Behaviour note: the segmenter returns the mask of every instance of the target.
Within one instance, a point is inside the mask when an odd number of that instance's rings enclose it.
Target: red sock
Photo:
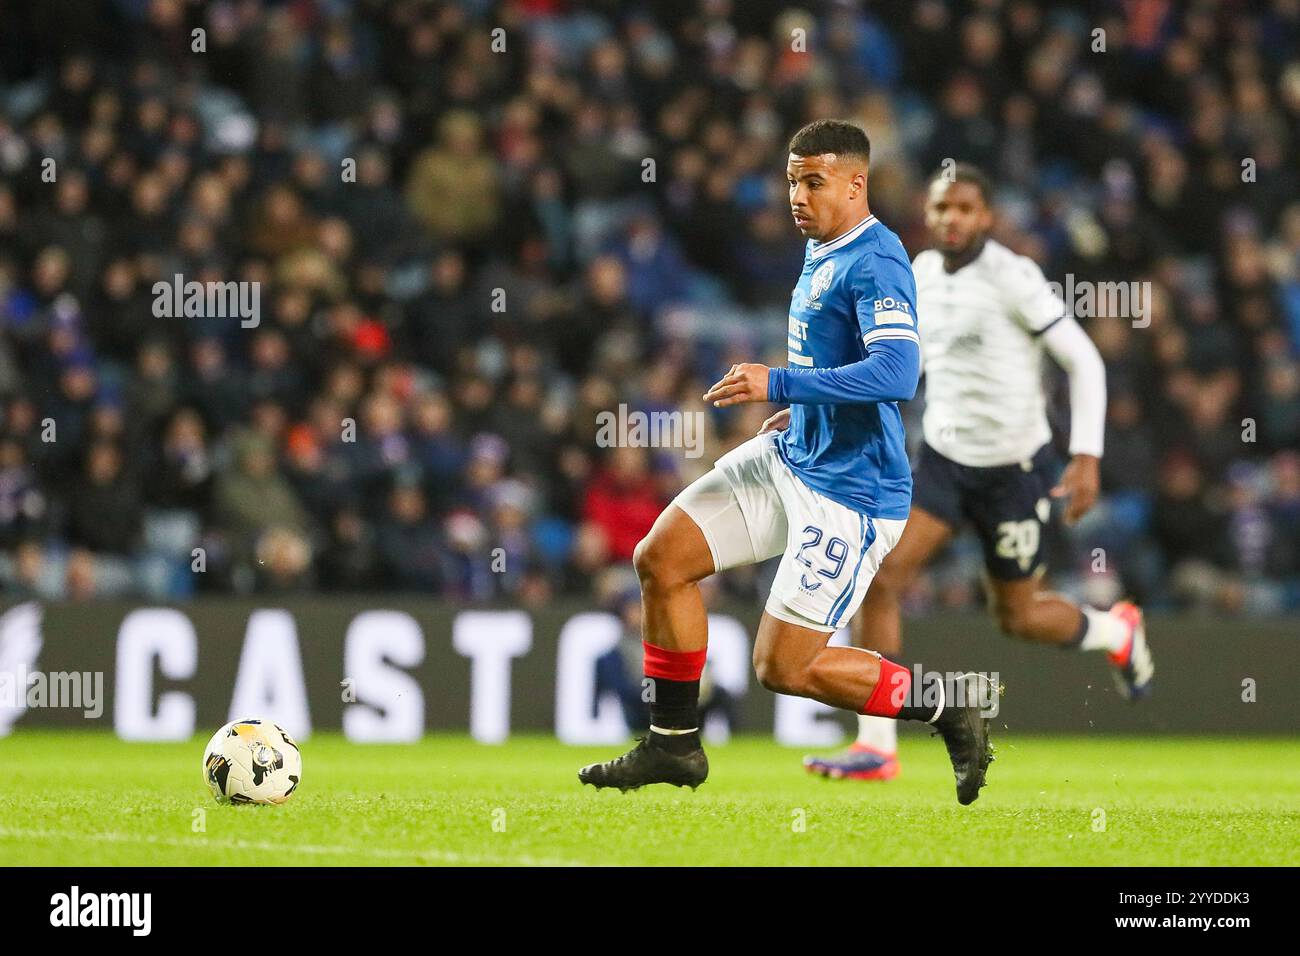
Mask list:
[[[906,703],[912,682],[912,676],[910,670],[881,657],[879,679],[872,693],[860,713],[867,715],[897,718],[902,707]]]
[[[692,651],[672,651],[643,641],[644,669],[651,692],[649,699],[652,739],[669,748],[691,749],[699,746],[698,737],[694,732],[699,728],[698,706],[700,677],[705,663],[706,650]]]
[[[703,671],[707,653],[706,649],[695,651],[675,651],[653,645],[643,640],[644,662],[644,673],[647,677],[677,681],[698,681]]]

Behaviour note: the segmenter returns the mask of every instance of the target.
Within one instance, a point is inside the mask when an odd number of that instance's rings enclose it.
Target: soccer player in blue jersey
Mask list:
[[[626,790],[658,782],[697,787],[708,774],[698,726],[699,681],[707,649],[707,616],[697,583],[714,572],[783,556],[755,638],[754,665],[761,685],[776,692],[807,697],[854,712],[931,723],[947,745],[962,805],[977,799],[991,755],[988,739],[989,692],[974,674],[948,684],[936,673],[927,674],[913,687],[911,672],[871,651],[827,645],[832,632],[852,618],[887,552],[898,542],[910,510],[911,478],[898,402],[913,398],[921,369],[913,273],[901,240],[871,214],[868,204],[869,141],[863,130],[850,123],[822,119],[801,129],[790,142],[786,172],[794,225],[809,241],[788,317],[788,368],[736,365],[703,396],[720,408],[753,401],[790,404],[789,428],[760,434],[717,460],[714,469],[680,493],[637,547],[634,562],[642,588],[644,665],[651,710],[651,730],[629,754],[579,770],[581,782]]]

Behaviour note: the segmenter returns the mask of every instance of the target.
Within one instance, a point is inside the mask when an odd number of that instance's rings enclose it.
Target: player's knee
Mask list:
[[[806,669],[801,666],[793,666],[790,662],[782,660],[779,655],[770,653],[760,653],[756,647],[754,658],[754,666],[757,679],[764,689],[776,693],[798,696],[806,696]]]
[[[1020,603],[1006,603],[997,605],[996,615],[1000,630],[1007,636],[1022,639],[1030,636],[1030,615],[1028,606]]]
[[[643,588],[652,587],[668,587],[681,582],[676,579],[681,577],[677,564],[672,559],[668,548],[664,546],[662,536],[658,536],[652,532],[640,541],[634,549],[633,560],[634,568]]]

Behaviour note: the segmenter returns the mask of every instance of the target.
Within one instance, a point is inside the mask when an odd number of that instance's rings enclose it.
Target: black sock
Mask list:
[[[650,742],[674,752],[690,751],[699,747],[698,718],[699,679],[687,682],[661,678],[650,678],[652,694],[650,702],[651,726]],[[689,733],[656,733],[655,731],[689,731]]]
[[[909,689],[907,698],[897,714],[898,720],[914,720],[928,722],[934,719],[946,702],[945,692],[941,675],[936,672],[923,672],[919,682],[914,682]]]

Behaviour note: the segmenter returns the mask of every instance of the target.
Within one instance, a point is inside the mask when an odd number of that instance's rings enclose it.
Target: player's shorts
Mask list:
[[[850,619],[859,606],[884,557],[900,539],[906,520],[869,518],[810,489],[787,467],[776,447],[777,433],[758,435],[718,459],[713,469],[682,491],[674,501],[703,530],[717,572],[783,555],[765,609],[775,618],[801,626],[831,633]]]
[[[993,467],[970,467],[950,460],[924,443],[913,476],[913,503],[956,529],[969,520],[981,541],[986,566],[991,576],[1000,580],[1016,580],[1038,574],[1044,561],[1044,539],[1051,508],[1049,493],[1060,473],[1060,460],[1050,445],[1044,445],[1030,459],[1017,464]]]

